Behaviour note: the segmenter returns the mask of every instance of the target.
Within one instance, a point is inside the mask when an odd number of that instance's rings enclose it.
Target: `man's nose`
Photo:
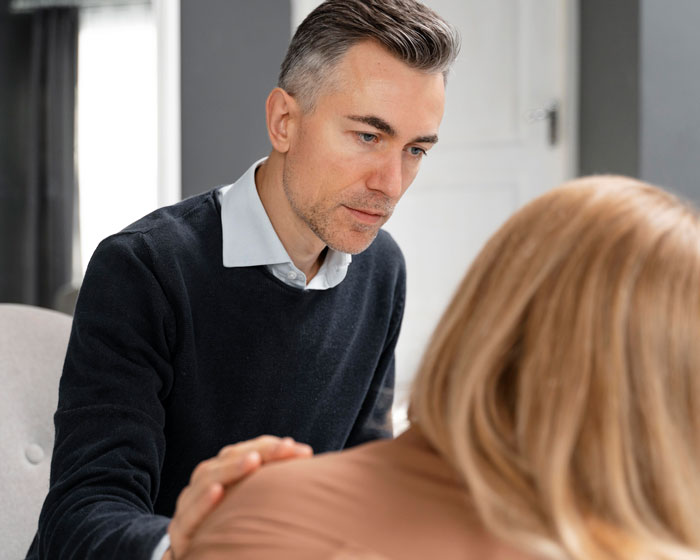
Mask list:
[[[368,188],[382,192],[389,198],[393,200],[400,198],[403,192],[403,162],[402,155],[387,154],[377,165],[373,170],[367,182]]]

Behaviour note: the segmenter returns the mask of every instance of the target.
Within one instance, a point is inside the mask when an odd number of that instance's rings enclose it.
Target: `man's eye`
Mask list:
[[[376,134],[366,133],[359,132],[358,136],[362,142],[369,143],[375,143],[378,139],[378,138]]]
[[[426,156],[427,154],[426,150],[423,149],[419,147],[414,146],[409,148],[409,153],[414,156],[419,157]]]

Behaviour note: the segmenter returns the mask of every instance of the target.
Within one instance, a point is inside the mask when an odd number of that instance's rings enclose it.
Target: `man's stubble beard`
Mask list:
[[[380,228],[388,219],[393,211],[393,206],[389,201],[381,202],[363,197],[359,197],[349,202],[350,206],[355,205],[365,209],[374,209],[383,213],[387,214],[387,218],[378,225],[360,224],[354,224],[354,231],[368,235],[366,242],[361,248],[349,247],[340,240],[334,240],[334,231],[330,211],[339,208],[341,204],[336,205],[330,210],[325,210],[318,204],[305,210],[299,205],[289,184],[289,171],[287,166],[284,167],[282,180],[284,193],[293,211],[325,245],[338,252],[353,254],[359,254],[368,248],[377,236]]]

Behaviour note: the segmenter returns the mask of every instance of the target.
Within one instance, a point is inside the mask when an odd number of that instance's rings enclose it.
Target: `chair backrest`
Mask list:
[[[58,387],[71,326],[71,317],[62,313],[27,305],[0,304],[0,544],[0,559],[16,560],[24,557],[36,530],[39,513],[48,490],[50,462],[54,438],[53,416],[57,406]]]

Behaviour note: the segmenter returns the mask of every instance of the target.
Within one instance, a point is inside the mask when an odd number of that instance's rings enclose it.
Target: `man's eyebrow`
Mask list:
[[[365,116],[357,115],[347,115],[346,118],[369,125],[385,133],[390,136],[395,136],[396,132],[391,125],[379,117],[369,115]],[[428,135],[415,138],[411,142],[420,143],[425,143],[434,144],[438,142],[438,135]]]
[[[438,136],[436,135],[427,135],[429,136],[425,136],[419,137],[413,140],[413,142],[420,143],[427,143],[434,144],[438,142]]]
[[[353,115],[349,115],[345,118],[355,121],[364,123],[377,129],[385,133],[390,136],[395,136],[396,132],[391,125],[384,120],[379,117],[374,116],[370,115],[366,116]]]

